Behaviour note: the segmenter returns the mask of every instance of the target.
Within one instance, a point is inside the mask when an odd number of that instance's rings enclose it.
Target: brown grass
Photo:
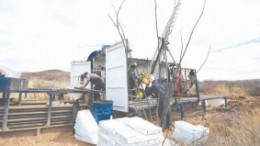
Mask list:
[[[256,110],[244,111],[237,111],[237,113],[225,113],[221,114],[221,116],[208,117],[206,123],[206,127],[207,125],[210,129],[210,136],[207,145],[217,146],[218,145],[223,145],[227,146],[232,145],[237,145],[241,146],[248,145],[258,145],[260,141],[260,124],[259,126],[260,120],[260,109],[254,109]]]
[[[260,96],[260,80],[240,80],[238,81],[205,81],[200,83],[201,91],[202,93],[211,94],[223,94],[230,97],[237,96]]]

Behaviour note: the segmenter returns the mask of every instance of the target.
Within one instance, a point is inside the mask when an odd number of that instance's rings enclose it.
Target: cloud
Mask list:
[[[260,37],[256,38],[242,42],[234,45],[223,47],[225,48],[216,49],[213,51],[211,52],[214,53],[221,52],[226,50],[229,49],[236,49],[238,47],[245,45],[249,45],[255,43],[260,43]]]
[[[29,0],[11,0],[7,1],[0,1],[0,65],[10,66],[21,71],[35,71],[56,68],[70,71],[70,62],[74,60],[85,60],[93,50],[101,49],[102,45],[109,44],[113,44],[121,40],[108,15],[109,14],[114,18],[115,13],[112,7],[118,8],[122,0],[97,0],[93,1],[89,0],[57,0],[53,1]],[[194,34],[190,44],[189,49],[183,61],[183,67],[198,68],[206,57],[209,46],[211,46],[211,53],[207,62],[198,75],[202,79],[235,79],[258,78],[260,73],[253,64],[259,64],[259,54],[260,14],[260,2],[257,0],[246,1],[242,0],[207,0],[205,12]],[[132,55],[136,58],[147,58],[151,59],[157,46],[157,39],[155,27],[154,8],[154,2],[149,0],[129,0],[125,2],[120,14],[120,20],[130,44],[130,49],[132,49]],[[203,0],[183,0],[180,10],[173,28],[173,32],[169,37],[169,47],[175,59],[179,60],[181,47],[180,38],[180,32],[182,36],[185,45],[192,28],[201,11],[203,4]],[[159,35],[161,35],[173,9],[173,0],[161,0],[157,2]]]
[[[259,70],[257,64],[260,64],[260,60],[254,59],[259,57],[258,53],[259,55],[260,51],[259,48],[259,44],[253,43],[254,44],[242,45],[231,49],[223,50],[222,52],[214,53],[210,54],[210,57],[203,70],[201,73],[202,78],[205,79],[209,78],[222,79],[236,80],[239,79],[255,79],[259,78]]]

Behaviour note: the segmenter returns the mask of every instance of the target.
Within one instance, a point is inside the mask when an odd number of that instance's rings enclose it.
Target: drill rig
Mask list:
[[[151,63],[149,67],[148,73],[141,73],[141,77],[142,83],[146,85],[147,86],[149,86],[154,77],[155,78],[160,82],[160,83],[165,85],[169,90],[171,94],[171,95],[180,96],[199,96],[199,92],[198,92],[196,71],[195,69],[185,68],[181,68],[181,63],[177,63],[175,60],[168,47],[169,42],[168,41],[169,36],[171,33],[179,11],[181,3],[182,2],[178,1],[175,6],[170,18],[162,34],[158,39],[159,39],[158,44],[159,42],[157,49],[156,49]],[[192,93],[191,88],[194,86],[192,85],[196,85],[196,94]],[[171,61],[166,57],[170,56]]]

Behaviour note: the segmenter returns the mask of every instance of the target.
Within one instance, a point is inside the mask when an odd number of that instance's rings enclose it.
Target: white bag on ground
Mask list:
[[[89,143],[93,144],[97,144],[98,142],[98,134],[99,128],[92,114],[89,110],[81,110],[83,111],[79,111],[77,115],[75,124],[74,129],[75,129],[75,133],[74,137],[78,140],[80,140]]]
[[[200,125],[196,126],[191,124],[184,121],[175,121],[175,129],[173,134],[173,138],[177,141],[182,142],[185,144],[190,145],[201,145],[207,141],[209,133],[209,128]]]

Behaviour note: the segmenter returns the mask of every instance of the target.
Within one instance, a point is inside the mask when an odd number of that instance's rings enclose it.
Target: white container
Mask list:
[[[223,105],[225,105],[225,99],[223,98],[218,98],[220,99],[216,99],[208,100],[208,105],[210,106],[217,107]]]

